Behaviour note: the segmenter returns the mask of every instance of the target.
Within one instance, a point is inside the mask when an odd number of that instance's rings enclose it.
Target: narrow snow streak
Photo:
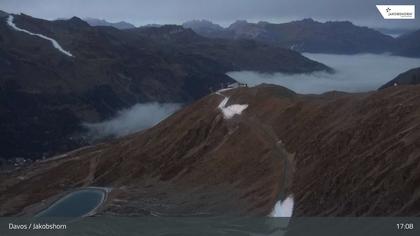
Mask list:
[[[228,91],[231,90],[235,88],[223,88],[225,89],[221,89],[216,92],[216,94],[223,96],[225,96],[220,93],[222,92]]]
[[[33,36],[36,36],[49,41],[52,43],[53,47],[57,49],[62,53],[70,57],[74,57],[73,56],[70,52],[65,50],[61,47],[57,41],[44,35],[36,33],[33,33],[24,29],[22,29],[16,26],[13,21],[14,20],[14,16],[10,14],[7,20],[8,25],[12,27],[14,30],[26,33]]]
[[[283,201],[279,201],[276,203],[272,212],[270,215],[272,217],[291,217],[293,213],[294,203],[293,196],[289,196]]]
[[[229,99],[229,97],[225,96],[219,92],[223,91],[221,90],[215,93],[217,94],[224,97],[224,98],[218,107],[222,112],[224,116],[225,119],[230,119],[234,116],[237,115],[241,115],[241,114],[248,106],[248,104],[241,105],[239,104],[234,104],[227,107],[226,106],[227,103]],[[227,90],[222,90],[225,91]]]

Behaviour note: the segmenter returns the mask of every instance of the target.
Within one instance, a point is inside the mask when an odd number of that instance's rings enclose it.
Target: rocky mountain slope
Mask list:
[[[302,52],[345,54],[366,53],[391,53],[402,56],[419,57],[420,50],[419,45],[420,37],[418,32],[408,34],[395,39],[376,30],[365,27],[357,26],[347,21],[326,22],[324,23],[318,22],[311,19],[306,19],[287,23],[277,24],[265,22],[251,23],[244,21],[237,21],[227,28],[223,28],[207,21],[193,21],[184,23],[184,27],[192,29],[197,33],[206,37],[216,38],[245,39],[251,39],[273,45],[276,45]]]
[[[354,94],[332,92],[320,95],[299,95],[283,87],[268,85],[252,88],[241,88],[213,93],[178,112],[149,130],[107,143],[75,151],[48,161],[38,162],[30,167],[0,175],[0,215],[32,214],[65,192],[81,186],[101,186],[113,188],[108,199],[99,214],[136,215],[216,215],[221,214],[244,215],[269,215],[278,200],[293,197],[295,204],[293,216],[420,216],[419,190],[420,86],[404,86],[388,88],[377,92]]]
[[[415,68],[403,73],[402,73],[399,75],[394,79],[382,86],[378,89],[381,90],[390,87],[394,86],[409,85],[415,85],[420,84],[420,68]]]
[[[155,32],[154,27],[137,30],[121,30],[111,27],[93,27],[76,17],[66,20],[49,21],[35,18],[25,15],[9,15],[3,12],[0,16],[0,107],[1,141],[4,145],[0,152],[0,159],[16,157],[35,158],[51,155],[80,146],[83,141],[79,135],[83,130],[80,123],[101,121],[115,115],[117,111],[139,103],[154,101],[163,102],[189,103],[202,97],[224,84],[233,83],[233,79],[224,74],[231,70],[242,70],[280,71],[292,73],[325,70],[330,68],[310,60],[294,52],[249,41],[245,42],[229,40],[209,40],[197,35],[191,31],[180,28],[163,27],[168,32]]]

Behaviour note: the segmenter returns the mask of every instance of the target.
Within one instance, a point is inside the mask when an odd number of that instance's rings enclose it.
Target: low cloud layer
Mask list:
[[[163,104],[157,103],[146,103],[142,104],[137,104],[128,109],[120,111],[116,117],[107,121],[96,123],[87,123],[83,125],[89,130],[88,137],[93,140],[109,137],[119,137],[123,136],[149,128],[155,125],[172,114],[176,111],[181,108],[181,104],[167,103]]]
[[[296,92],[304,94],[313,93],[317,94],[329,91],[362,92],[375,90],[384,84],[393,79],[399,74],[413,68],[420,66],[420,59],[409,58],[386,55],[375,55],[371,54],[351,55],[312,54],[306,53],[304,56],[323,63],[335,69],[337,73],[331,74],[324,72],[318,72],[307,74],[303,74],[291,75],[279,73],[271,74],[263,74],[252,72],[232,72],[227,74],[240,82],[246,83],[251,86],[254,86],[263,83],[270,83],[284,86]]]

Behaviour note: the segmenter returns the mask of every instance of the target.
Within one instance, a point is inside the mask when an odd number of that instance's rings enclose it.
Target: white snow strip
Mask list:
[[[234,89],[233,87],[231,88],[226,88],[218,90],[217,93],[222,93],[220,92],[228,91]]]
[[[218,106],[219,109],[223,109],[226,105],[229,99],[229,97],[224,97],[224,98],[220,104]]]
[[[291,217],[293,213],[294,203],[294,201],[293,196],[289,195],[284,201],[278,201],[274,207],[274,208],[271,214],[269,215],[272,217]]]
[[[30,35],[36,36],[49,41],[52,43],[53,47],[57,49],[62,53],[70,57],[74,57],[73,56],[70,52],[63,49],[56,40],[53,39],[41,34],[33,33],[24,29],[22,29],[16,26],[13,21],[14,20],[14,16],[10,14],[7,20],[8,25],[12,27],[14,30],[26,33]]]
[[[239,104],[234,104],[227,107],[226,106],[227,103],[229,99],[229,97],[224,97],[223,101],[219,104],[218,108],[221,110],[223,114],[225,119],[229,119],[236,115],[241,115],[241,114],[248,106],[248,104],[241,105]]]

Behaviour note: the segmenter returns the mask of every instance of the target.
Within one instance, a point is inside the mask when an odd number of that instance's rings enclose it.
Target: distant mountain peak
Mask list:
[[[112,27],[123,30],[126,29],[130,29],[135,28],[137,27],[132,24],[124,21],[114,22],[116,23],[109,22],[103,19],[91,18],[87,17],[89,18],[84,18],[84,19],[89,25],[94,26],[107,26]]]
[[[219,25],[212,22],[208,20],[202,19],[200,20],[194,20],[183,23],[183,27],[186,28],[191,28],[189,29],[197,30],[201,29],[201,30],[205,29],[210,30],[223,30],[224,28]]]
[[[237,26],[241,26],[249,24],[250,23],[246,20],[237,20],[229,26],[229,28]]]
[[[70,18],[69,21],[80,22],[86,22],[81,19],[81,18],[74,16]]]
[[[237,20],[232,24],[245,24],[250,23],[246,20]]]
[[[333,24],[338,25],[343,27],[350,26],[357,26],[355,25],[350,21],[328,21],[324,24]]]
[[[324,24],[311,18],[303,18],[305,19],[292,21],[289,23],[283,23],[286,24],[296,24],[309,25]]]
[[[190,30],[200,35],[205,36],[213,35],[217,35],[225,30],[223,27],[208,20],[194,20],[183,23],[182,28]]]
[[[382,53],[391,51],[395,48],[395,43],[391,37],[370,28],[356,25],[349,21],[334,21],[320,22],[310,18],[283,23],[274,23],[263,21],[256,23],[249,22],[245,20],[238,20],[231,24],[229,27],[211,31],[201,28],[195,28],[191,27],[195,32],[202,36],[212,38],[239,39],[249,39],[258,41],[264,43],[292,49],[296,51],[303,52],[344,54],[367,53]],[[418,56],[412,51],[419,51],[407,46],[407,49],[400,54],[405,55],[410,51],[413,56]],[[411,36],[409,42],[405,45],[415,45],[416,36]]]
[[[148,24],[141,27],[157,28],[162,27],[162,25],[160,24]]]
[[[73,17],[67,20],[66,21],[75,25],[79,25],[88,26],[89,24],[80,18],[75,16],[73,16]]]
[[[305,18],[301,21],[304,22],[317,22],[312,18]]]

